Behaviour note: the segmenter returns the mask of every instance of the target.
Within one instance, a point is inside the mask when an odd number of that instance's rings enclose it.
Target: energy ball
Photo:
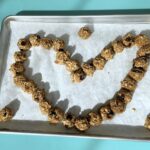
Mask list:
[[[147,57],[138,57],[134,59],[133,64],[134,67],[141,68],[145,70],[147,70],[149,63],[149,61]]]
[[[40,101],[39,104],[40,109],[43,114],[48,114],[50,109],[52,108],[50,107],[52,107],[50,103],[46,101]]]
[[[122,88],[117,92],[116,97],[117,97],[122,100],[125,104],[129,103],[132,99],[133,93],[128,90]]]
[[[145,121],[144,127],[150,130],[150,115],[148,115]]]
[[[69,52],[62,49],[58,50],[56,54],[56,58],[55,63],[60,64],[65,64],[66,61],[70,59],[70,53]]]
[[[31,34],[29,37],[29,40],[32,46],[39,46],[40,44],[40,39],[41,39],[39,35],[35,34]]]
[[[112,41],[112,46],[115,53],[119,53],[123,51],[124,50],[124,46],[121,40],[117,40],[113,42]]]
[[[107,47],[109,48],[104,48],[101,53],[101,56],[106,60],[111,60],[115,54],[115,53],[112,48],[113,47]]]
[[[105,120],[112,119],[114,115],[113,111],[111,109],[110,105],[109,104],[102,106],[100,109],[100,113],[103,120]]]
[[[22,62],[16,62],[12,64],[10,68],[10,71],[15,75],[18,73],[23,73],[25,70],[24,66]]]
[[[117,113],[121,113],[125,111],[125,107],[126,107],[125,103],[120,99],[117,97],[111,100],[110,101],[110,106],[112,111],[117,114]]]
[[[62,122],[63,124],[66,128],[70,128],[74,127],[75,123],[75,116],[74,116],[70,114],[66,114],[65,113],[64,118]]]
[[[81,68],[71,73],[71,76],[72,82],[78,83],[85,79],[86,75],[82,69]]]
[[[23,62],[27,60],[27,58],[26,54],[22,51],[18,51],[14,53],[14,58],[16,62]]]
[[[150,40],[147,36],[143,34],[140,34],[136,36],[135,39],[135,44],[139,47],[141,47],[145,45],[150,44]]]
[[[95,71],[95,66],[94,68],[93,64],[84,63],[82,66],[83,71],[85,72],[87,76],[93,76],[93,75]]]
[[[135,36],[133,34],[129,33],[127,33],[124,37],[123,35],[122,42],[123,43],[125,47],[130,47],[134,45],[135,43]]]
[[[90,126],[87,119],[82,117],[80,117],[76,119],[75,122],[75,127],[78,128],[76,129],[80,131],[84,131],[88,129],[89,129]]]
[[[138,81],[142,80],[143,76],[144,78],[145,71],[141,68],[134,68],[136,67],[132,68],[128,74],[130,77],[136,81]]]
[[[40,43],[41,46],[46,49],[50,49],[53,45],[53,41],[51,39],[47,38],[41,38]]]
[[[138,57],[143,56],[149,56],[150,54],[150,44],[149,44],[147,45],[146,45],[140,48],[137,52],[137,56],[140,56]]]
[[[20,87],[21,86],[24,84],[25,81],[26,83],[27,79],[23,74],[18,74],[14,76],[13,80],[16,85]]]
[[[87,119],[90,125],[93,126],[97,126],[101,124],[102,120],[101,116],[98,114],[94,112],[90,112],[87,117]]]
[[[54,107],[56,108],[51,108],[49,111],[48,118],[49,122],[53,124],[56,124],[62,121],[64,116],[64,114],[61,109]]]
[[[25,39],[20,39],[17,44],[20,50],[26,51],[30,49],[31,47],[31,42],[30,44],[29,40]]]
[[[64,40],[58,38],[53,41],[53,47],[55,51],[56,49],[56,51],[60,49],[64,49],[65,48],[65,44]]]
[[[31,94],[35,91],[36,87],[35,83],[33,82],[35,81],[30,80],[23,82],[23,84],[19,87],[21,87],[23,91],[28,93]]]
[[[45,93],[44,89],[41,89],[37,88],[33,91],[32,96],[33,100],[35,100],[37,102],[45,101]]]
[[[80,28],[80,29],[78,33],[78,34],[81,39],[88,39],[91,35],[92,34],[91,30],[87,27],[84,27]]]
[[[11,109],[6,107],[1,110],[0,111],[0,122],[3,122],[11,120],[13,116],[13,113]]]
[[[107,61],[106,60],[106,59],[100,56],[98,56],[94,59],[93,60],[93,64],[97,70],[102,70],[104,67]]]
[[[76,60],[72,60],[70,59],[65,62],[66,68],[69,72],[72,72],[78,70],[80,67],[79,62]]]
[[[121,87],[130,91],[134,91],[135,90],[137,86],[137,82],[133,79],[130,77],[129,76],[125,77],[126,78],[122,81],[121,82]]]

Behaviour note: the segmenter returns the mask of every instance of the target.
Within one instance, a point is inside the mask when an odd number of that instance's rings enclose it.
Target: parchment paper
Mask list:
[[[129,49],[126,49],[120,54],[115,55],[114,59],[108,62],[103,71],[96,71],[93,77],[88,77],[82,82],[78,84],[74,84],[71,82],[70,75],[66,70],[64,66],[55,64],[55,52],[52,50],[46,50],[40,47],[30,49],[32,50],[29,54],[29,61],[25,64],[30,68],[26,70],[26,75],[36,81],[40,86],[45,88],[48,93],[49,99],[55,104],[57,104],[67,112],[71,107],[73,111],[79,111],[81,112],[87,109],[91,109],[98,104],[103,103],[107,100],[113,97],[115,92],[120,89],[120,82],[126,75],[132,66],[132,61],[136,54],[137,47],[133,47]],[[0,98],[0,108],[4,107],[12,101],[16,99],[20,101],[20,106],[13,119],[18,120],[46,120],[45,116],[41,115],[38,105],[32,99],[30,95],[25,93],[13,83],[12,76],[9,70],[10,66],[14,61],[13,56],[14,52],[18,50],[17,43],[18,40],[32,33],[38,33],[42,36],[54,37],[54,36],[63,38],[67,44],[66,48],[73,53],[73,57],[81,61],[85,61],[97,55],[102,49],[106,45],[117,37],[133,30],[137,34],[144,31],[145,33],[150,34],[146,30],[150,28],[150,25],[146,24],[98,24],[88,25],[94,29],[94,31],[91,37],[86,40],[82,40],[78,37],[77,33],[80,28],[86,24],[74,23],[58,23],[51,23],[17,22],[11,21],[10,24],[11,32],[6,63],[6,67],[1,85]],[[150,111],[150,94],[149,90],[150,86],[150,66],[143,80],[139,83],[134,95],[132,102],[128,104],[126,111],[122,114],[118,115],[110,121],[105,121],[106,124],[139,125],[143,125],[146,116]],[[132,108],[136,108],[135,112]]]

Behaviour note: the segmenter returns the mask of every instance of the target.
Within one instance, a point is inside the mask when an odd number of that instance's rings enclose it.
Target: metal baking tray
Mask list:
[[[98,127],[94,128],[91,129],[86,132],[79,132],[73,129],[69,130],[59,125],[57,126],[50,126],[48,122],[42,121],[21,121],[13,120],[8,122],[0,123],[0,133],[11,134],[21,134],[40,135],[44,135],[51,136],[49,135],[61,136],[82,137],[94,138],[99,139],[124,139],[141,140],[150,141],[150,132],[147,130],[142,126],[137,126],[117,125],[105,124]],[[11,30],[9,25],[10,21],[21,22],[28,22],[32,21],[37,22],[46,22],[59,23],[63,22],[68,23],[102,23],[129,23],[127,24],[133,23],[140,24],[144,23],[146,24],[150,24],[150,15],[146,14],[147,15],[99,15],[67,16],[9,16],[3,20],[0,37],[0,46],[1,50],[0,51],[1,58],[0,63],[4,63],[3,62],[5,58],[4,56],[7,51],[7,45],[9,42],[9,37],[11,33]],[[5,68],[3,67],[1,68],[0,69],[0,74],[1,72],[0,79],[2,76],[3,71]]]

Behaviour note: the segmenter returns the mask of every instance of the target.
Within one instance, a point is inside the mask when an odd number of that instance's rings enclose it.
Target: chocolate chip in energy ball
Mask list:
[[[119,53],[123,51],[124,50],[124,46],[121,40],[117,40],[113,42],[112,41],[112,46],[115,53]]]
[[[111,108],[109,104],[105,104],[107,105],[102,106],[99,111],[102,118],[104,120],[112,119],[114,116],[114,114],[112,110],[111,109]]]
[[[97,126],[101,124],[102,120],[101,116],[99,116],[101,115],[94,112],[90,112],[87,117],[87,119],[90,125],[93,126]]]
[[[111,100],[110,101],[110,105],[111,109],[115,114],[124,112],[125,110],[126,105],[125,104],[119,97],[117,97]]]
[[[76,60],[74,60],[70,59],[65,62],[66,69],[70,72],[72,72],[78,70],[80,67],[79,62]]]
[[[64,116],[64,114],[62,110],[58,108],[54,107],[56,108],[52,108],[49,110],[48,119],[51,124],[56,124],[62,121]]]
[[[85,72],[87,76],[93,76],[93,75],[95,71],[95,66],[94,68],[93,64],[89,63],[84,63],[82,66],[83,71]]]
[[[150,130],[150,115],[148,115],[145,121],[144,127]]]
[[[75,122],[75,127],[78,129],[76,130],[83,131],[88,130],[90,126],[87,119],[83,117],[80,117],[76,119]]]
[[[133,46],[135,43],[135,36],[133,34],[129,33],[127,33],[124,37],[123,35],[122,42],[124,45],[124,46],[128,48],[129,47]]]
[[[100,56],[98,56],[94,59],[93,60],[93,64],[97,70],[102,70],[104,67],[107,61],[106,59]]]
[[[71,73],[71,76],[72,82],[78,83],[85,79],[86,75],[82,69],[82,68],[79,69]]]
[[[91,36],[92,32],[88,27],[84,27],[80,28],[80,29],[78,33],[79,37],[82,39],[87,39]]]
[[[116,96],[117,97],[122,100],[125,104],[129,103],[132,99],[133,93],[126,89],[121,88],[117,93]]]
[[[142,56],[144,57],[138,57],[133,60],[133,66],[139,68],[143,68],[141,69],[147,70],[149,63],[149,59],[145,56],[146,57]]]
[[[40,101],[39,103],[39,107],[42,113],[44,114],[48,114],[50,109],[51,109],[52,106],[51,105],[48,101]]]
[[[136,36],[135,39],[135,44],[139,47],[146,46],[144,45],[150,44],[150,40],[149,37],[143,34],[140,34]]]
[[[145,72],[142,68],[138,68],[134,67],[135,68],[132,68],[128,74],[130,77],[137,81],[143,80],[142,79],[144,76]]]
[[[64,40],[63,40],[59,38],[55,39],[53,42],[53,46],[54,50],[58,51],[60,49],[64,49],[65,48],[65,44]]]
[[[150,55],[150,44],[148,44],[140,48],[137,52],[137,56],[141,57],[139,56],[145,56],[149,57]]]
[[[74,127],[75,123],[75,116],[71,115],[73,114],[67,113],[69,114],[65,114],[64,117],[63,122],[62,120],[63,125],[67,128],[71,128]]]
[[[121,87],[130,91],[134,91],[136,89],[137,85],[137,81],[136,81],[130,77],[129,76],[125,77],[126,78],[122,81],[121,82]]]
[[[6,107],[1,110],[0,111],[0,122],[3,122],[11,120],[13,116],[13,113],[11,109]]]
[[[22,62],[16,62],[12,64],[9,70],[15,75],[18,73],[23,73],[25,70],[24,66]]]
[[[20,50],[22,50],[26,51],[30,49],[31,48],[31,44],[28,39],[20,39],[17,44]]]
[[[31,34],[30,36],[29,34],[29,40],[32,46],[39,46],[40,44],[40,39],[41,39],[39,35],[35,34]]]
[[[24,51],[18,51],[14,53],[14,58],[16,62],[23,62],[27,60],[27,57]]]
[[[69,52],[62,49],[61,49],[57,51],[56,54],[56,58],[55,63],[60,64],[65,64],[66,61],[70,59],[70,53]]]
[[[41,38],[40,43],[41,46],[46,49],[50,49],[53,45],[53,40],[48,38]]]
[[[115,54],[115,52],[114,52],[112,47],[111,46],[109,47],[104,48],[101,52],[101,56],[106,60],[111,60]]]

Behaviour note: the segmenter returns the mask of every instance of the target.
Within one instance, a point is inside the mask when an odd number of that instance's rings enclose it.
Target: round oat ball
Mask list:
[[[40,43],[41,46],[46,49],[50,49],[53,45],[53,40],[52,40],[48,38],[41,38]]]
[[[39,104],[40,109],[43,114],[48,114],[50,109],[51,109],[52,106],[51,105],[48,101],[40,101]]]
[[[65,62],[66,68],[69,72],[72,72],[78,70],[80,67],[79,62],[76,60],[72,60],[70,59]]]
[[[114,114],[112,110],[111,109],[110,105],[108,104],[103,106],[102,106],[99,111],[102,118],[104,120],[112,119],[114,116]]]
[[[93,76],[93,75],[95,71],[95,66],[94,68],[93,64],[84,63],[82,66],[83,71],[85,72],[87,76]]]
[[[14,58],[16,62],[23,62],[27,60],[27,56],[26,56],[25,52],[21,51],[18,51],[14,53]]]
[[[126,78],[122,81],[121,82],[121,87],[130,91],[134,91],[135,90],[137,86],[137,82],[133,79],[130,77],[129,76],[125,77]]]
[[[56,51],[60,49],[64,49],[65,48],[65,44],[64,40],[58,38],[53,41],[53,47],[55,51],[56,49]]]
[[[45,100],[45,93],[44,89],[41,89],[37,88],[32,92],[32,96],[33,100],[37,101],[35,102],[40,102]]]
[[[61,49],[59,50],[58,50],[56,54],[56,58],[55,63],[60,64],[65,64],[68,59],[69,61],[70,57],[70,53],[69,52],[62,49]]]
[[[150,130],[150,115],[148,115],[145,121],[144,127]]]
[[[110,60],[114,57],[115,53],[112,48],[113,47],[107,47],[109,48],[104,48],[101,53],[101,56],[106,60]]]
[[[80,117],[76,119],[75,122],[75,127],[80,131],[84,131],[88,129],[89,129],[90,126],[87,119],[82,117]]]
[[[18,73],[23,73],[25,70],[24,66],[22,62],[16,62],[12,64],[10,68],[10,71],[15,75]]]
[[[110,101],[110,106],[112,111],[117,114],[117,113],[121,113],[125,111],[125,107],[126,107],[125,103],[117,97],[111,100]]]
[[[31,48],[31,44],[28,39],[20,39],[17,44],[20,50],[25,50],[26,51],[30,49]]]
[[[107,61],[106,60],[106,59],[100,56],[98,56],[94,59],[93,60],[93,64],[97,70],[102,70],[104,67]]]
[[[123,51],[124,50],[124,46],[121,40],[117,40],[113,42],[112,41],[112,46],[115,53],[119,53]]]
[[[129,47],[133,46],[135,43],[135,36],[133,34],[129,33],[127,33],[124,37],[123,35],[122,42],[124,45],[124,46],[128,48]]]
[[[145,71],[141,68],[134,68],[136,67],[132,68],[128,74],[130,77],[136,81],[138,81],[142,80],[143,76],[144,78]]]
[[[87,119],[90,125],[93,126],[97,126],[101,124],[102,120],[101,116],[98,114],[94,112],[90,112],[87,117]]]
[[[29,40],[32,46],[39,46],[40,44],[40,39],[41,39],[39,35],[35,34],[31,34],[29,37]]]
[[[1,110],[0,111],[0,122],[7,121],[11,120],[13,116],[13,113],[11,109],[6,107]]]
[[[54,107],[56,108],[51,108],[49,111],[48,118],[49,122],[53,124],[56,124],[62,121],[64,116],[64,114],[62,110],[58,108]]]
[[[136,36],[135,39],[135,44],[139,47],[141,47],[145,45],[150,44],[150,40],[147,36],[143,34],[140,34]]]
[[[71,76],[72,82],[78,83],[85,79],[86,75],[82,69],[82,68],[79,69],[71,73]]]
[[[88,39],[91,35],[92,34],[91,30],[87,27],[84,27],[80,28],[80,29],[78,33],[78,34],[81,39]]]
[[[116,96],[120,99],[126,104],[130,102],[132,99],[133,93],[128,90],[122,88],[117,92]]]
[[[74,116],[69,113],[70,114],[66,114],[65,113],[64,118],[62,122],[63,124],[66,128],[70,128],[74,127],[75,123],[75,116]]]
[[[18,74],[14,76],[13,80],[16,85],[20,87],[21,85],[22,87],[23,83],[27,81],[27,78],[22,74]]]
[[[148,56],[149,58],[150,54],[150,44],[146,45],[140,48],[137,52],[137,56],[140,56],[138,57],[143,56]]]

